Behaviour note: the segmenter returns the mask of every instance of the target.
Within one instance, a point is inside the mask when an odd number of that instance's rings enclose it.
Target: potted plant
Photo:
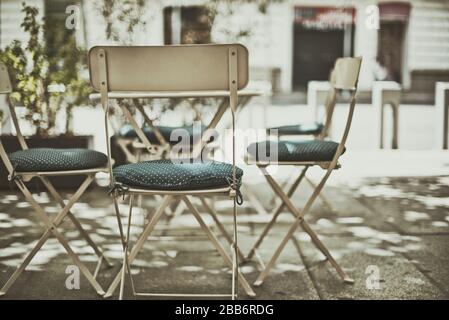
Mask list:
[[[77,47],[74,32],[64,27],[64,20],[50,19],[38,20],[38,9],[34,7],[23,4],[22,12],[26,15],[20,27],[29,35],[28,43],[24,44],[16,40],[0,52],[0,60],[7,65],[13,88],[8,101],[11,105],[23,107],[23,115],[21,121],[25,121],[34,132],[27,138],[27,142],[30,147],[44,147],[67,148],[72,147],[85,148],[89,147],[92,137],[86,136],[74,136],[71,127],[71,112],[74,106],[86,104],[91,89],[87,79],[82,79],[83,70],[87,69],[86,56],[85,52]],[[16,136],[2,135],[1,139],[7,152],[13,152],[20,148]],[[73,187],[79,185],[81,177],[74,177],[69,179],[59,179],[53,182],[60,187]],[[0,175],[0,186],[7,186],[6,172],[3,166]],[[62,125],[60,119],[65,119]]]

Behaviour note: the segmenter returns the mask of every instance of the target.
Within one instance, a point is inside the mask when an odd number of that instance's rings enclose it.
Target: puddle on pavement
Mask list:
[[[414,277],[407,276],[405,277],[404,278],[404,279],[407,283],[417,285],[425,285],[426,283],[423,279]]]
[[[444,221],[434,221],[430,224],[432,224],[432,226],[440,228],[447,228],[449,225],[449,223],[448,223]]]
[[[358,189],[358,194],[363,196],[370,197],[396,198],[409,198],[414,196],[414,194],[407,193],[395,188],[391,186],[381,185],[370,185],[366,186],[363,186]]]
[[[199,272],[204,270],[205,269],[199,266],[184,266],[176,268],[177,270],[187,272]]]
[[[406,211],[404,214],[404,218],[406,221],[413,222],[421,220],[429,220],[430,218],[430,217],[427,213],[414,211]]]
[[[341,217],[336,219],[337,223],[344,224],[360,224],[364,222],[364,219],[361,217]]]
[[[378,248],[367,248],[369,249],[365,249],[364,252],[365,253],[369,255],[384,257],[390,257],[395,255],[394,252],[391,251]]]
[[[345,216],[318,219],[313,225],[319,229],[330,231],[343,229],[354,236],[340,246],[331,250],[335,258],[339,259],[348,253],[361,252],[368,255],[380,257],[399,257],[403,253],[422,249],[421,238],[414,236],[404,236],[394,232],[385,232],[366,225],[365,218],[357,216],[351,213],[355,216]],[[117,222],[112,205],[106,208],[89,206],[91,202],[76,203],[72,210],[77,218],[81,219],[86,230],[95,230],[90,235],[104,250],[107,257],[121,261],[123,257],[123,250],[119,238]],[[9,228],[13,231],[0,239],[12,239],[16,236],[21,242],[17,241],[0,251],[0,264],[15,267],[21,262],[20,256],[29,251],[33,246],[35,242],[23,243],[23,236],[30,230],[43,230],[38,226],[34,226],[33,221],[23,218],[13,219],[8,213],[0,212],[0,231],[7,233]],[[409,206],[411,201],[417,201],[427,208],[434,208],[442,206],[449,206],[449,198],[420,195],[386,185],[362,185],[357,191],[360,195],[369,197],[394,198],[400,198],[405,207]],[[151,242],[143,247],[147,253],[151,252],[151,257],[133,260],[132,268],[133,275],[139,273],[141,268],[165,268],[173,264],[173,260],[180,257],[177,250],[158,250],[158,242]],[[51,239],[36,256],[29,268],[38,271],[43,270],[42,266],[54,259],[65,252],[56,239]],[[405,210],[402,216],[408,222],[430,221],[433,227],[442,228],[449,228],[449,213],[438,221],[432,221],[432,216],[413,207],[414,210]],[[271,215],[243,214],[239,218],[239,232],[248,233],[252,231],[248,224],[255,223],[264,224],[270,221]],[[193,228],[201,231],[197,221],[190,214],[183,214],[172,219],[170,226],[177,228]],[[74,251],[81,254],[83,261],[96,261],[97,257],[92,254],[92,250],[83,240],[70,241]],[[142,232],[143,218],[147,210],[136,207],[133,212],[133,223],[131,227],[132,241]],[[187,265],[177,267],[176,270],[187,272],[206,272],[210,274],[219,274],[232,272],[228,267],[213,269]],[[304,266],[299,264],[279,262],[273,271],[280,273],[292,271],[297,272],[304,270]],[[17,196],[7,195],[4,200],[18,203],[17,208],[29,208],[28,203],[19,200]],[[231,231],[232,215],[220,215],[220,221]],[[298,241],[310,242],[310,236],[303,232],[298,232],[294,235]],[[126,227],[127,220],[128,205],[121,203],[120,209]],[[241,272],[246,274],[256,272],[256,268],[249,265],[241,266]],[[71,229],[65,233],[69,238],[79,237],[79,232]],[[279,221],[291,223],[292,219],[289,214],[282,214]],[[46,210],[56,213],[60,210],[57,206],[47,205]],[[213,220],[207,215],[202,215],[207,225],[214,225]],[[420,285],[422,280],[415,278],[406,279],[409,283]],[[449,177],[438,178],[438,184],[449,184]],[[38,198],[48,204],[48,196],[44,193],[40,193]],[[384,184],[391,183],[390,179],[382,179]]]
[[[278,263],[275,268],[274,271],[278,273],[286,272],[291,271],[298,272],[304,270],[305,268],[303,265],[295,264],[282,263]]]

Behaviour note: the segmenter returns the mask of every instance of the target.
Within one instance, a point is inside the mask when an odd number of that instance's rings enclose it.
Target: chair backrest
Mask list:
[[[335,83],[335,69],[333,68],[330,73],[329,76],[330,89],[328,90],[324,104],[325,108],[325,114],[324,123],[323,121],[324,126],[318,137],[319,139],[323,139],[328,136],[331,125],[333,114],[334,109],[336,102],[336,92],[334,87]]]
[[[147,92],[162,91],[175,92],[206,91],[229,91],[229,105],[233,115],[237,108],[238,90],[244,88],[249,81],[248,62],[248,50],[241,44],[228,44],[218,45],[212,44],[209,45],[155,46],[97,46],[90,49],[89,54],[89,66],[91,85],[101,93],[101,103],[105,111],[105,126],[108,155],[108,165],[112,185],[114,180],[112,165],[111,149],[108,128],[108,92]],[[142,131],[137,131],[138,136],[147,146],[150,151],[150,143]],[[233,145],[235,148],[235,117],[233,116]],[[235,176],[235,155],[233,161],[233,176]],[[132,126],[137,127],[136,123]]]
[[[351,93],[350,105],[349,108],[345,127],[338,147],[336,153],[332,162],[331,167],[335,167],[341,154],[343,153],[352,122],[356,102],[357,84],[361,66],[362,58],[360,57],[346,57],[337,59],[335,66],[335,79],[334,88],[337,90],[349,90]]]
[[[347,90],[356,90],[362,59],[361,57],[346,57],[337,59],[334,68],[334,82],[333,84],[336,89]]]
[[[7,66],[4,63],[0,62],[0,94],[7,94],[12,93],[12,86],[9,75]],[[22,149],[27,149],[28,147],[20,129],[18,119],[13,105],[10,100],[8,104],[11,116],[16,132],[17,138]],[[0,143],[1,145],[1,140]]]
[[[97,46],[90,49],[89,54],[89,65],[91,82],[96,91],[101,91],[100,70],[101,66],[100,55],[103,51],[106,55],[107,75],[107,88],[109,92],[114,91],[186,91],[209,90],[229,90],[229,53],[231,49],[237,55],[238,89],[242,89],[248,84],[248,51],[243,45],[237,44],[227,45],[194,45],[172,46]]]
[[[0,94],[8,94],[12,92],[12,87],[7,67],[4,63],[0,62]],[[19,143],[23,150],[28,148],[28,147],[21,133],[18,123],[17,117],[14,108],[11,103],[8,103],[9,108],[14,125],[16,128],[16,132]],[[8,154],[3,145],[0,138],[0,157],[9,174],[13,173],[13,166],[8,156]]]
[[[5,94],[10,93],[12,92],[12,88],[11,83],[6,65],[4,63],[0,62],[0,94]]]
[[[326,116],[323,129],[319,137],[321,139],[325,138],[329,134],[335,106],[337,101],[337,90],[348,90],[355,91],[357,84],[362,59],[359,57],[346,57],[342,58],[338,58],[335,62],[334,67],[330,74],[330,81],[331,87],[326,98],[325,106],[326,108]]]

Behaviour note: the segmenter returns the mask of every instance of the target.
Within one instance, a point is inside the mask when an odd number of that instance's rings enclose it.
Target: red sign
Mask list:
[[[344,29],[346,25],[351,25],[355,23],[355,9],[346,7],[295,7],[295,23],[300,25],[308,29]]]
[[[410,3],[398,2],[383,2],[378,4],[380,16],[380,19],[386,21],[402,21],[406,22],[409,18],[411,7]]]

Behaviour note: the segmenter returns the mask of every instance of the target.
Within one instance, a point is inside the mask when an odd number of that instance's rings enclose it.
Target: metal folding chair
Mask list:
[[[238,269],[237,212],[236,206],[242,172],[235,164],[235,137],[233,133],[233,164],[219,162],[198,160],[200,163],[191,163],[194,159],[190,159],[185,163],[168,160],[155,160],[119,166],[113,169],[111,156],[109,139],[107,139],[111,190],[124,252],[122,268],[111,284],[104,297],[110,297],[120,283],[119,299],[123,298],[126,272],[128,273],[134,295],[151,296],[177,296],[200,297],[205,295],[201,294],[153,293],[136,293],[131,273],[131,264],[161,217],[164,210],[172,201],[179,199],[184,202],[212,243],[228,265],[232,268],[232,294],[211,294],[206,296],[228,296],[236,299],[238,283],[242,285],[249,297],[256,294]],[[104,46],[92,48],[89,53],[89,66],[92,86],[101,93],[101,101],[105,111],[105,120],[106,136],[109,137],[108,126],[109,94],[126,91],[137,92],[162,91],[177,93],[181,92],[185,95],[204,90],[221,90],[228,94],[233,120],[233,132],[235,128],[234,114],[237,104],[237,90],[245,87],[248,81],[248,53],[246,48],[240,45],[209,45],[134,47],[112,47]],[[233,200],[233,222],[232,259],[228,254],[191,202],[189,196],[196,196],[202,198],[215,195],[230,196]],[[130,246],[130,229],[132,218],[133,198],[137,195],[158,195],[163,196],[161,203],[146,226],[133,247]],[[118,197],[129,195],[129,211],[126,237],[123,229],[118,204]]]
[[[331,87],[327,94],[324,105],[325,111],[323,120],[319,122],[303,123],[273,127],[267,128],[267,134],[270,135],[275,132],[278,138],[294,136],[302,137],[307,136],[311,136],[315,139],[320,140],[324,140],[329,136],[335,105],[336,103],[333,86],[334,82],[334,71],[331,70],[329,80]],[[253,207],[258,212],[267,215],[275,215],[279,208],[282,204],[275,201],[276,197],[271,200],[270,203],[274,203],[274,207],[269,214],[266,209],[253,192],[249,186],[245,185],[245,193],[248,197],[248,199]],[[321,200],[328,209],[332,210],[330,203],[322,193],[319,196]],[[307,177],[303,178],[312,188],[316,188],[315,183]],[[284,189],[288,187],[290,181],[288,180],[280,186]],[[294,186],[295,182],[294,180],[290,186]],[[314,110],[317,115],[319,110]]]
[[[283,201],[247,256],[248,260],[254,255],[264,238],[275,223],[277,218],[285,206],[296,219],[282,241],[254,284],[261,285],[273,266],[287,243],[292,237],[299,226],[308,233],[316,247],[322,252],[345,282],[353,282],[332,256],[329,251],[303,217],[311,207],[323,188],[331,173],[340,167],[338,160],[345,150],[345,145],[351,125],[356,99],[357,82],[362,58],[341,58],[336,61],[333,87],[330,98],[335,101],[339,93],[344,90],[349,91],[351,95],[350,104],[346,123],[342,137],[339,143],[331,141],[318,140],[304,141],[266,141],[252,144],[248,148],[247,163],[256,164],[262,172],[275,193]],[[292,195],[311,166],[318,166],[327,171],[307,201],[302,211],[294,206],[291,200]],[[267,171],[268,165],[286,165],[303,167],[299,176],[286,193]],[[276,147],[277,159],[272,161],[266,151],[272,152]]]
[[[335,81],[335,65],[330,74],[329,81],[331,87],[329,91],[328,91],[324,105],[325,111],[323,120],[319,122],[315,121],[310,123],[301,123],[293,125],[287,125],[275,127],[268,128],[266,133],[270,134],[270,132],[277,132],[277,137],[288,136],[313,136],[314,138],[322,140],[329,136],[329,132],[331,127],[332,120],[336,102],[334,93],[333,95]],[[314,113],[318,113],[316,109]]]
[[[267,129],[267,133],[273,132],[277,132],[277,136],[280,138],[288,136],[299,136],[297,137],[311,136],[317,140],[324,140],[329,137],[336,101],[334,92],[335,78],[334,68],[332,69],[329,78],[330,89],[327,93],[324,105],[324,119],[321,121],[317,121],[309,123],[301,123],[294,125],[287,125],[275,127]],[[327,208],[328,210],[333,211],[330,203],[324,195],[320,192],[319,197],[322,202]],[[316,188],[316,184],[305,175],[304,179],[312,188]],[[276,203],[274,208],[271,214],[275,214],[279,208],[280,204]],[[289,181],[288,181],[282,186],[285,191]],[[318,106],[316,106],[315,114],[318,115]],[[291,186],[294,186],[295,181],[292,182]]]
[[[140,133],[134,129],[132,124],[125,124],[117,130],[114,136],[115,142],[124,155],[127,163],[135,163],[144,160],[153,160],[166,158],[170,157],[171,148],[179,143],[177,133],[181,131],[188,134],[189,140],[187,144],[183,146],[183,149],[192,149],[195,141],[199,141],[203,133],[208,127],[202,125],[199,131],[194,125],[174,126],[167,126],[155,125],[146,113],[143,105],[139,99],[132,99],[132,104],[135,108],[142,115],[144,122],[141,128],[148,141],[151,145],[151,150],[149,151],[146,144],[140,139]],[[129,109],[131,106],[130,102],[120,101],[122,109],[126,108],[125,113],[129,115]],[[209,140],[208,143],[213,141],[215,136],[219,136],[215,131],[213,135]]]
[[[103,295],[104,291],[97,281],[96,278],[103,261],[112,266],[101,250],[94,242],[70,210],[95,179],[95,174],[99,172],[107,172],[107,156],[100,152],[84,149],[29,148],[21,132],[14,107],[10,101],[9,106],[12,119],[17,133],[17,137],[22,150],[7,154],[0,139],[0,156],[8,172],[8,179],[18,187],[45,226],[45,231],[32,250],[25,256],[23,261],[0,290],[0,296],[6,294],[9,289],[31,261],[36,254],[51,236],[56,237],[74,263],[80,270],[99,295]],[[66,237],[58,229],[63,221],[67,217],[71,220],[81,235],[87,242],[99,259],[93,275],[81,261],[77,254],[72,250]],[[38,202],[25,184],[33,178],[40,179],[53,198],[60,205],[61,209],[52,220]],[[69,177],[73,175],[86,175],[85,179],[75,193],[65,202],[60,194],[50,181],[48,177],[59,176]],[[6,66],[0,62],[0,94],[8,94],[12,92],[12,87]]]

